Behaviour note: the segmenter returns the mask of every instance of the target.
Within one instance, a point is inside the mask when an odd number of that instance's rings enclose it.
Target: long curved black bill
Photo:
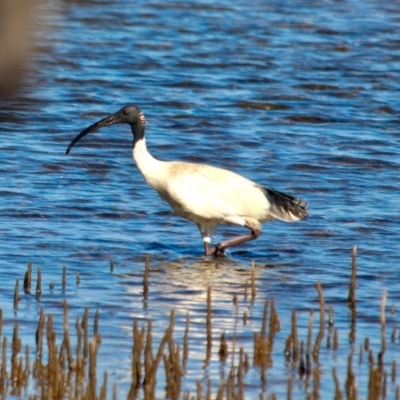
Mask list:
[[[114,115],[109,115],[111,116],[106,117],[90,126],[77,135],[72,141],[68,147],[66,151],[66,155],[68,155],[70,151],[78,141],[91,132],[93,132],[105,126],[108,126],[119,122],[116,116]]]

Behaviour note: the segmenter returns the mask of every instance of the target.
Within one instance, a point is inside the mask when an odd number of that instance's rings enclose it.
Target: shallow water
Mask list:
[[[358,245],[357,344],[368,336],[379,345],[379,303],[384,288],[388,288],[388,304],[399,305],[400,226],[398,193],[400,160],[399,135],[400,8],[397,1],[382,5],[379,1],[309,2],[277,1],[267,2],[172,2],[70,1],[58,2],[49,0],[39,8],[38,39],[25,83],[14,99],[1,101],[0,118],[1,146],[0,307],[5,315],[5,333],[9,333],[14,321],[23,321],[22,337],[33,342],[39,310],[60,315],[62,299],[68,299],[72,316],[82,313],[84,306],[100,310],[101,332],[105,338],[102,350],[108,355],[98,366],[113,371],[122,398],[126,395],[130,352],[113,357],[122,343],[131,343],[132,318],[153,318],[155,334],[164,332],[172,307],[177,311],[177,329],[183,329],[186,312],[200,325],[205,319],[205,300],[208,285],[214,288],[215,338],[224,330],[232,332],[234,313],[232,298],[249,278],[251,261],[257,262],[257,303],[244,305],[251,315],[248,327],[240,327],[238,334],[244,344],[261,322],[263,300],[274,295],[283,327],[282,338],[290,331],[290,310],[296,308],[305,338],[309,308],[318,310],[316,282],[321,281],[327,303],[335,307],[335,327],[347,331],[350,317],[346,304],[352,246]],[[231,169],[267,186],[302,197],[309,203],[310,217],[299,224],[269,223],[258,240],[232,250],[223,262],[204,261],[198,228],[174,215],[142,179],[131,158],[131,134],[126,126],[113,126],[87,136],[65,157],[67,145],[82,129],[129,102],[139,104],[147,117],[147,142],[150,150],[158,159],[202,162]],[[16,313],[11,308],[15,279],[22,279],[29,259],[42,269],[45,290],[40,301],[24,295]],[[216,362],[206,373],[201,367],[205,345],[196,341],[196,323],[193,328],[193,363],[189,365],[186,390],[193,390],[195,380],[219,370]],[[268,393],[286,394],[286,377],[292,372],[282,356],[268,384]],[[327,356],[330,377],[332,361],[342,372],[340,379],[343,384],[349,344],[343,333],[339,354]],[[145,254],[152,254],[149,301],[144,305],[140,291]],[[60,287],[62,265],[67,265],[69,283],[64,294]],[[360,372],[359,392],[366,395],[368,369]],[[239,231],[231,228],[219,230],[215,241]],[[332,393],[332,380],[321,386],[321,393]],[[388,317],[388,324],[398,323],[397,313]],[[78,288],[73,283],[78,271],[82,282]],[[249,388],[249,396],[256,396],[260,388]],[[116,262],[113,274],[109,270],[110,257]],[[56,282],[55,290],[47,289],[50,280]],[[284,348],[276,348],[278,361]],[[293,389],[305,395],[299,384]]]

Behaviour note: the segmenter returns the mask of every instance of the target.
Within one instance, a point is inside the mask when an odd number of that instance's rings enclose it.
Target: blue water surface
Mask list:
[[[274,360],[266,387],[261,387],[258,369],[251,369],[247,377],[247,398],[275,393],[280,398],[286,396],[288,377],[293,376],[295,398],[305,398],[309,390],[283,356],[285,340],[291,329],[291,309],[298,310],[300,335],[306,341],[309,310],[313,308],[318,325],[317,281],[321,281],[327,305],[333,305],[340,343],[337,353],[324,347],[320,390],[322,398],[333,393],[332,365],[338,368],[339,381],[344,389],[348,355],[369,337],[375,351],[380,351],[380,303],[384,287],[388,290],[387,307],[399,308],[400,278],[399,172],[400,2],[358,1],[221,1],[59,1],[47,0],[38,6],[35,46],[24,84],[13,98],[1,100],[0,123],[2,162],[0,168],[0,307],[3,311],[4,335],[10,335],[15,322],[19,322],[22,341],[35,349],[34,335],[41,306],[61,324],[63,299],[69,301],[71,322],[88,306],[93,314],[98,309],[103,340],[98,359],[99,372],[108,370],[121,398],[129,392],[132,321],[153,319],[155,340],[160,340],[168,324],[170,309],[177,310],[176,337],[182,338],[187,311],[191,318],[190,359],[182,390],[195,391],[195,381],[210,376],[216,393],[220,368],[215,345],[211,363],[203,369],[206,292],[209,286],[213,287],[214,336],[216,341],[225,330],[232,341],[235,313],[232,296],[240,294],[239,314],[249,313],[249,324],[237,326],[238,343],[251,353],[254,330],[260,330],[264,300],[274,296],[282,327],[274,347]],[[201,162],[233,170],[261,184],[305,199],[309,203],[310,217],[299,224],[267,223],[260,239],[232,249],[224,261],[204,260],[202,242],[196,226],[176,216],[145,182],[132,161],[132,138],[128,126],[116,125],[87,136],[66,156],[68,144],[82,129],[129,103],[138,104],[147,116],[147,148],[159,159]],[[16,278],[22,280],[29,260],[42,269],[44,290],[40,300],[23,294],[17,311],[13,310],[13,292]],[[357,244],[357,325],[355,342],[349,341],[350,315],[347,302],[352,247]],[[257,273],[257,298],[253,305],[244,298],[244,287],[254,259]],[[142,280],[145,255],[151,253],[150,294],[146,305],[142,298]],[[356,370],[359,395],[367,397],[369,365],[361,364]],[[214,242],[243,232],[240,228],[220,228]],[[387,349],[385,361],[389,367],[399,350],[398,338]],[[399,316],[396,312],[387,314],[388,337]],[[64,264],[68,272],[67,290],[61,291],[61,275]],[[165,396],[161,377],[158,397]],[[390,397],[397,385],[388,382]],[[75,285],[75,274],[80,273],[81,285]],[[113,273],[109,269],[110,258],[116,264]]]

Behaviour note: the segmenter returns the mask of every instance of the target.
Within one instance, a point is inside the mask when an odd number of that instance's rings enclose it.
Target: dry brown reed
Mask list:
[[[334,399],[337,400],[341,400],[343,397],[343,393],[340,387],[339,379],[338,379],[336,367],[333,367],[332,369],[332,373],[334,380],[335,388],[335,392]]]
[[[32,275],[32,269],[33,265],[32,262],[29,262],[28,265],[27,270],[24,277],[24,290],[25,294],[30,294],[31,285]]]
[[[255,263],[256,262],[252,261],[251,274],[251,300],[253,303],[256,297],[256,288],[255,271]]]
[[[146,301],[148,297],[148,282],[150,270],[150,254],[148,254],[146,255],[145,264],[145,269],[143,277],[143,297]]]
[[[351,270],[351,276],[349,288],[348,301],[353,305],[355,305],[356,301],[356,285],[357,265],[357,247],[355,244],[352,251]]]
[[[189,331],[190,321],[189,312],[187,312],[186,315],[185,330],[183,340],[183,351],[182,366],[184,370],[185,370],[188,359],[189,353],[189,343],[188,345],[189,337]]]
[[[19,294],[19,279],[17,279],[16,282],[14,292],[14,309],[17,309],[18,307],[18,303],[20,299]]]
[[[320,349],[321,343],[324,336],[325,326],[325,302],[322,290],[322,288],[321,284],[318,280],[317,285],[318,297],[320,309],[320,321],[319,330],[315,343],[313,351],[314,362],[318,362],[318,360]]]
[[[225,330],[221,335],[219,351],[218,352],[220,361],[222,362],[226,362],[228,357],[228,346]]]
[[[349,288],[348,303],[351,314],[351,320],[350,331],[349,335],[351,343],[354,343],[356,339],[356,321],[357,317],[356,296],[356,286],[357,264],[357,247],[355,244],[352,251],[351,270],[351,274]]]
[[[66,266],[63,266],[62,273],[62,291],[65,292],[67,283],[67,271]]]
[[[41,270],[39,266],[37,273],[37,277],[36,294],[36,298],[39,299],[41,295],[42,291],[41,282]]]

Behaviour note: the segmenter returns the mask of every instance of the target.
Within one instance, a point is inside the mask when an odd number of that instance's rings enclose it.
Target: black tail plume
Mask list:
[[[307,210],[307,203],[303,200],[283,193],[278,191],[263,187],[262,189],[271,204],[270,213],[276,218],[283,221],[289,222],[293,222],[301,220],[307,217],[309,214]]]

